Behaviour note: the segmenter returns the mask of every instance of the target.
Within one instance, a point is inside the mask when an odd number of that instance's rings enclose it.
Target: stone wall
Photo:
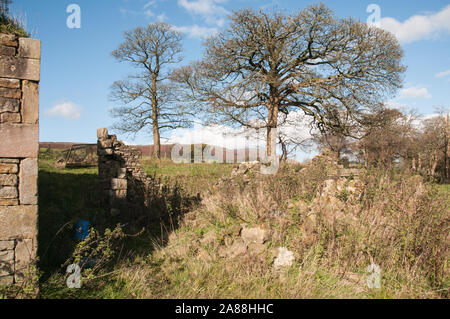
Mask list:
[[[148,202],[149,191],[150,187],[155,185],[155,181],[147,175],[139,162],[139,158],[142,153],[137,149],[126,145],[122,142],[118,141],[116,135],[109,135],[107,128],[102,128],[97,130],[98,141],[97,148],[99,176],[101,191],[104,203],[108,208],[113,216],[123,212],[133,212],[138,213],[140,209],[144,208]]]
[[[0,286],[8,285],[20,282],[35,259],[36,254],[37,216],[38,210],[37,189],[39,137],[38,115],[39,111],[40,50],[40,40],[21,38],[10,35],[0,34]]]

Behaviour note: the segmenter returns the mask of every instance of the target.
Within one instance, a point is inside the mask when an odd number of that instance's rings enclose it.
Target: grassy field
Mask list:
[[[106,212],[99,201],[97,169],[55,169],[54,162],[61,154],[54,150],[41,153],[39,173],[39,238],[40,298],[448,298],[450,283],[448,265],[448,233],[450,198],[450,185],[423,184],[417,177],[391,172],[369,171],[358,181],[349,180],[340,190],[323,197],[322,193],[328,167],[323,162],[300,171],[300,166],[283,166],[277,175],[254,179],[248,184],[242,180],[218,182],[230,174],[232,165],[180,164],[143,158],[142,162],[147,173],[167,184],[178,183],[177,191],[163,199],[176,221],[170,219],[152,224],[141,230],[140,225],[117,220]],[[238,257],[224,257],[238,240],[241,227],[259,227],[268,230],[271,239],[260,248]],[[68,289],[66,283],[66,266],[78,261],[93,251],[102,257],[101,267],[83,270],[82,289]],[[295,263],[284,271],[274,271],[272,264],[279,247],[285,247],[295,254]],[[75,238],[75,225],[79,219],[89,220],[94,228],[93,237],[80,244]],[[372,263],[379,264],[382,270],[381,289],[367,289],[367,266]],[[200,193],[202,202],[190,201]]]

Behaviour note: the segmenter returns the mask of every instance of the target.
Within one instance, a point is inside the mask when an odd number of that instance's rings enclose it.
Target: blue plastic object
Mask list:
[[[81,241],[85,240],[88,236],[89,234],[89,230],[90,222],[85,220],[81,220],[77,223],[76,228],[76,232],[75,237],[76,239]]]

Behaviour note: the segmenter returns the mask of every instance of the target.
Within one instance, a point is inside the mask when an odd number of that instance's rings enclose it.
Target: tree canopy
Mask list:
[[[401,64],[403,52],[397,40],[391,33],[352,19],[339,19],[334,17],[330,9],[322,5],[312,5],[296,14],[288,15],[278,12],[269,12],[247,9],[234,12],[229,28],[206,41],[203,59],[177,70],[173,76],[174,80],[187,86],[189,97],[202,104],[211,121],[230,122],[253,128],[267,128],[267,150],[270,154],[271,131],[279,125],[289,112],[299,110],[312,117],[319,128],[331,127],[344,130],[342,114],[357,120],[359,116],[379,107],[380,103],[395,93],[402,83],[401,75],[406,69]]]

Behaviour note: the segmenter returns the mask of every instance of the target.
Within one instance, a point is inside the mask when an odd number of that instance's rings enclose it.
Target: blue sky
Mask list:
[[[128,65],[116,62],[110,54],[122,41],[123,31],[158,21],[170,23],[184,33],[184,63],[202,58],[202,37],[218,32],[227,26],[227,14],[233,10],[245,7],[259,8],[275,6],[289,13],[297,11],[314,2],[299,0],[150,0],[14,0],[11,10],[16,17],[23,17],[32,36],[42,41],[42,54],[40,100],[40,141],[96,142],[96,128],[111,126],[114,120],[109,116],[108,109],[114,106],[108,99],[110,85],[133,71]],[[366,11],[369,4],[376,4],[381,10],[380,26],[396,34],[405,51],[404,64],[408,66],[404,83],[404,88],[394,100],[389,102],[392,106],[413,108],[424,115],[434,112],[434,105],[450,109],[450,5],[448,0],[414,1],[335,0],[323,2],[340,17],[353,17],[365,22],[371,14]],[[69,15],[65,10],[73,2],[81,7],[81,28],[68,29],[66,22]],[[129,141],[138,144],[149,144],[153,140],[144,133]]]

